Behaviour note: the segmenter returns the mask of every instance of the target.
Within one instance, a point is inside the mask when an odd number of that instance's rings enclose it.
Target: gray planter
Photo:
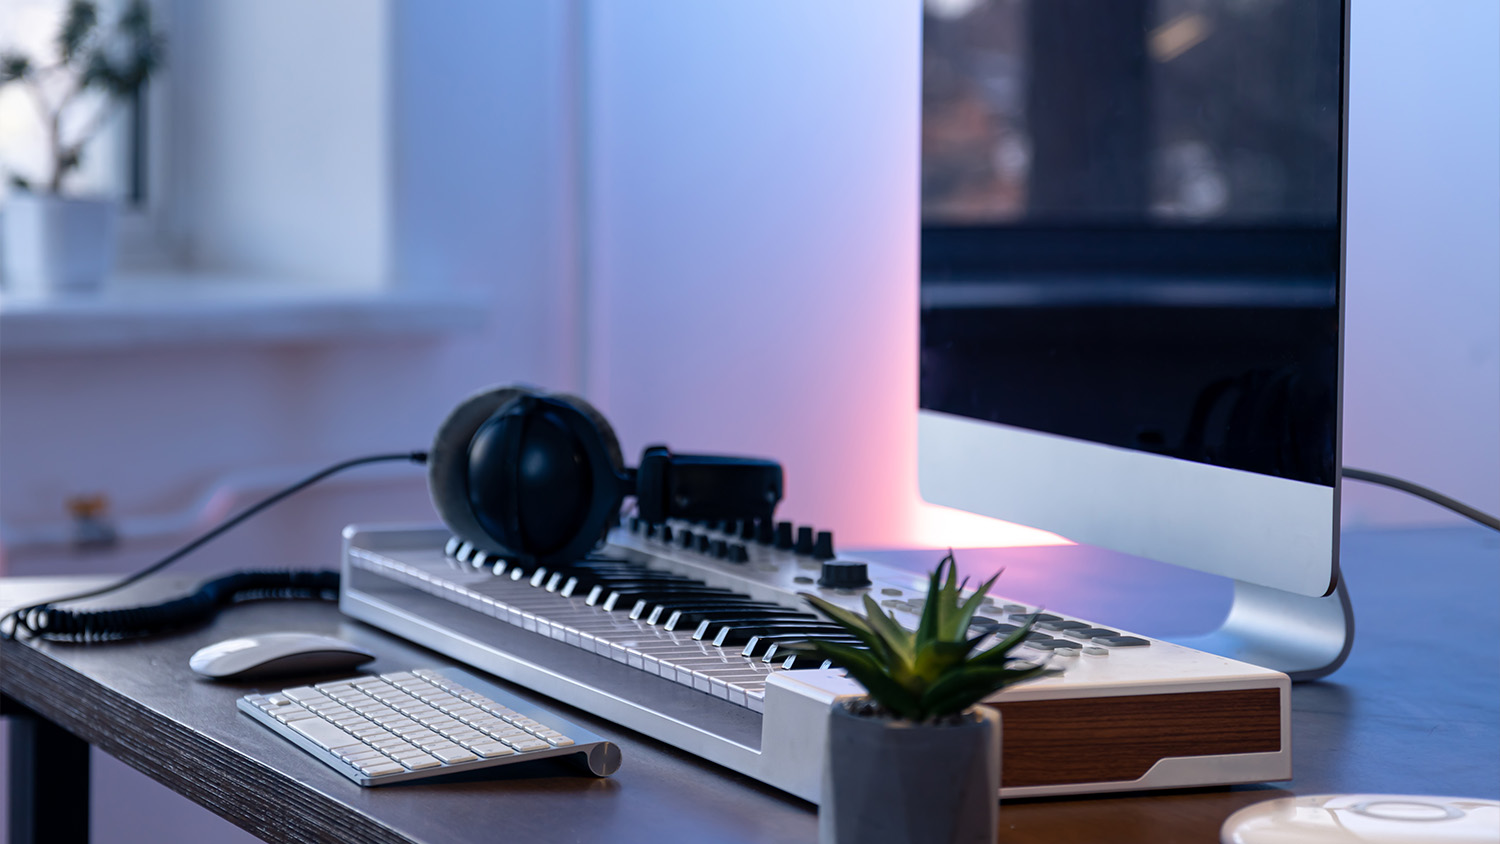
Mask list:
[[[908,722],[859,716],[849,710],[864,703],[863,698],[834,704],[830,717],[822,802],[819,810],[820,842],[832,844],[993,844],[998,830],[998,790],[1000,782],[1000,718],[997,710],[985,707],[966,711],[961,723],[950,725],[919,725]]]

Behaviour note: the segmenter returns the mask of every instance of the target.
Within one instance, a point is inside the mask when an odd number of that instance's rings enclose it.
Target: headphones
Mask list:
[[[783,468],[774,461],[726,456],[673,454],[664,445],[645,448],[636,470],[625,466],[617,436],[602,414],[581,398],[518,387],[499,387],[478,392],[460,403],[440,425],[427,459],[431,499],[444,523],[462,540],[490,554],[546,566],[581,560],[618,521],[621,504],[626,496],[635,496],[641,520],[655,524],[672,517],[694,520],[770,519],[783,494]]]

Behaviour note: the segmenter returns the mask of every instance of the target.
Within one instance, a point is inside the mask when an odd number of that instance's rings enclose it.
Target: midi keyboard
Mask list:
[[[915,572],[832,555],[831,543],[755,525],[641,524],[632,520],[585,560],[552,570],[495,559],[437,530],[350,528],[345,530],[340,602],[342,612],[477,668],[817,803],[829,706],[864,691],[842,672],[786,653],[785,643],[829,633],[798,595],[807,591],[859,612],[868,594],[910,629],[917,624],[928,578]],[[1002,798],[1234,784],[1290,779],[1290,679],[1278,672],[1037,608],[990,595],[974,623],[999,635],[1035,615],[1035,631],[1015,654],[1058,669],[1043,678],[1004,690],[984,702],[1002,713]]]

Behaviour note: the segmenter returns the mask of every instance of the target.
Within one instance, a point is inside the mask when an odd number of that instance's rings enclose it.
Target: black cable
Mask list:
[[[1380,473],[1349,467],[1343,467],[1341,473],[1344,478],[1390,487],[1430,501],[1492,529],[1500,530],[1500,519],[1435,491],[1403,479]]]
[[[340,577],[338,571],[242,571],[206,582],[193,593],[154,605],[105,609],[93,611],[64,609],[48,604],[28,614],[22,625],[32,635],[49,640],[79,643],[98,643],[156,634],[206,622],[223,607],[250,600],[337,600]]]
[[[46,625],[46,615],[53,606],[99,596],[117,591],[154,574],[181,559],[246,520],[290,496],[330,476],[350,468],[373,463],[403,460],[421,464],[427,462],[426,452],[408,452],[404,453],[373,455],[344,461],[325,468],[265,498],[149,566],[112,584],[96,589],[16,609],[0,619],[0,636],[9,639],[22,629],[35,632]]]

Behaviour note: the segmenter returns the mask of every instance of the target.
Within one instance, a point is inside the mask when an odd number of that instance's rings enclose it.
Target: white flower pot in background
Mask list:
[[[118,203],[113,200],[67,198],[13,191],[7,199],[3,212],[3,281],[5,292],[31,296],[73,295],[93,293],[99,290],[112,270],[115,256]]]

